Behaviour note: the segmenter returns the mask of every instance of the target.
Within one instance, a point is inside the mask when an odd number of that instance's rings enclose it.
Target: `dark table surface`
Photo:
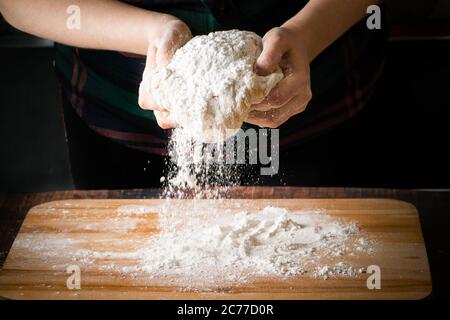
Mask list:
[[[425,241],[432,275],[433,291],[430,298],[439,299],[450,299],[450,279],[448,275],[450,268],[450,190],[410,190],[386,189],[336,188],[269,187],[238,187],[227,191],[226,196],[232,198],[365,198],[388,198],[406,201],[415,205],[419,212],[422,229]],[[34,193],[0,193],[0,266],[2,266],[12,244],[29,209],[38,204],[54,200],[68,199],[95,198],[101,199],[110,198],[159,198],[161,189],[137,189],[135,190],[96,190],[84,191],[80,190]]]

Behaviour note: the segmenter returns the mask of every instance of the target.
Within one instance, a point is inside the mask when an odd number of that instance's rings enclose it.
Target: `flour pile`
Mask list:
[[[169,152],[171,160],[175,164],[165,180],[167,197],[184,197],[179,188],[197,188],[196,192],[205,194],[205,185],[234,184],[238,177],[235,169],[223,164],[225,156],[224,141],[235,134],[247,117],[252,105],[260,103],[284,76],[280,68],[270,75],[260,76],[255,73],[255,63],[262,50],[262,39],[253,32],[232,30],[216,32],[195,37],[184,46],[177,50],[171,62],[166,67],[150,70],[148,74],[149,92],[156,104],[167,110],[169,119],[178,125],[170,139]]]
[[[360,234],[357,224],[337,221],[317,211],[290,212],[286,209],[268,206],[259,212],[216,212],[210,210],[207,214],[186,214],[182,216],[172,216],[168,221],[172,227],[163,228],[163,232],[152,239],[148,249],[142,252],[142,269],[154,277],[167,277],[177,284],[188,284],[193,287],[218,286],[243,283],[259,277],[284,277],[299,276],[307,273],[311,276],[325,278],[335,275],[354,276],[364,271],[341,261],[342,256],[371,251],[368,245],[362,246],[358,242],[367,242]],[[330,266],[324,262],[336,262],[336,265]]]
[[[51,237],[45,231],[25,234],[17,238],[14,245],[21,254],[32,260],[35,267],[45,269],[50,266],[64,275],[68,263],[78,265],[83,272],[104,272],[106,276],[135,279],[138,286],[174,286],[181,290],[220,291],[226,288],[256,283],[261,279],[276,278],[280,281],[289,281],[293,278],[304,277],[323,279],[342,277],[358,277],[365,272],[361,257],[371,255],[374,251],[374,241],[355,224],[347,220],[334,218],[317,209],[294,211],[272,206],[263,207],[259,210],[248,210],[243,202],[230,203],[226,200],[199,200],[190,202],[170,200],[156,207],[137,204],[130,204],[114,208],[115,215],[107,224],[98,222],[87,214],[80,216],[79,209],[72,208],[63,216],[54,215],[61,223],[59,227],[62,232]],[[66,236],[72,234],[77,235],[81,232],[91,235],[84,238]],[[74,219],[85,223],[73,224]]]

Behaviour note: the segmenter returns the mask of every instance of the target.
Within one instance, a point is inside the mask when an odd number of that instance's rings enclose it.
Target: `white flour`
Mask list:
[[[360,233],[356,224],[337,221],[316,211],[290,212],[284,208],[267,207],[259,212],[215,212],[211,210],[208,214],[192,215],[187,213],[182,216],[172,216],[166,223],[172,224],[173,228],[163,228],[164,232],[152,239],[151,244],[142,254],[143,263],[140,269],[147,272],[153,277],[167,276],[178,284],[188,284],[193,287],[216,286],[246,282],[259,277],[286,277],[307,274],[316,277],[329,277],[334,275],[355,276],[358,272],[349,264],[339,264],[340,269],[328,267],[323,261],[340,261],[344,255],[354,254],[356,250],[355,237]],[[319,266],[325,269],[319,274],[316,269]],[[366,244],[364,251],[370,250]]]
[[[284,278],[304,276],[326,279],[332,277],[353,277],[365,271],[362,266],[353,266],[350,259],[356,254],[371,254],[371,243],[354,223],[334,219],[318,211],[291,212],[283,208],[267,207],[258,212],[248,212],[232,206],[231,200],[215,199],[217,206],[201,205],[202,201],[185,201],[183,207],[172,206],[170,199],[158,207],[128,205],[117,208],[115,217],[108,223],[92,221],[86,216],[83,224],[66,222],[66,232],[89,232],[84,241],[59,237],[49,238],[47,234],[31,234],[17,239],[15,243],[27,256],[45,260],[43,269],[54,260],[79,264],[83,270],[93,268],[165,284],[171,284],[186,289],[215,290],[268,277]],[[196,37],[176,52],[173,60],[166,68],[154,70],[150,82],[150,92],[158,104],[170,110],[170,117],[181,126],[175,130],[171,138],[170,154],[176,166],[163,181],[167,184],[164,195],[168,198],[184,197],[183,187],[194,189],[194,197],[217,198],[217,194],[209,188],[209,184],[232,184],[239,172],[217,160],[223,158],[222,141],[241,127],[252,104],[260,102],[283,76],[280,70],[266,77],[258,77],[253,70],[255,62],[261,51],[261,39],[253,33],[234,30]],[[156,211],[159,218],[159,232],[151,236],[141,230],[154,230],[155,226],[143,228]],[[205,140],[216,146],[216,155],[204,150]],[[67,208],[63,210],[62,219],[70,219],[73,213]],[[65,270],[66,265],[53,264],[55,270]]]
[[[124,216],[133,214],[134,215],[138,215],[151,213],[155,211],[155,207],[150,206],[134,205],[124,205],[126,206],[121,206],[117,208],[117,212],[121,215],[125,215]]]
[[[246,119],[252,105],[261,102],[275,85],[284,77],[280,68],[268,76],[259,76],[254,71],[256,61],[262,50],[262,39],[253,32],[234,30],[217,32],[195,37],[184,46],[177,50],[170,64],[162,68],[155,68],[147,73],[150,93],[156,104],[168,110],[170,119],[179,126],[173,131],[169,147],[169,153],[174,165],[165,182],[167,197],[185,197],[180,188],[196,188],[196,194],[211,197],[215,196],[208,193],[205,186],[213,184],[233,184],[239,175],[236,170],[221,164],[224,160],[223,142],[236,133]],[[204,143],[208,143],[215,148],[215,152],[207,149]]]
[[[269,92],[283,76],[281,69],[267,76],[258,76],[254,71],[254,65],[262,49],[262,42],[260,37],[252,32],[235,30],[215,32],[205,35],[195,37],[176,52],[170,64],[162,68],[155,68],[149,72],[149,91],[156,104],[170,111],[169,118],[183,129],[183,134],[197,141],[215,143],[232,135],[241,127],[248,114],[251,105],[261,102]]]
[[[188,290],[220,290],[225,287],[236,286],[268,277],[287,280],[291,277],[311,277],[321,279],[337,277],[355,277],[364,272],[364,266],[351,264],[355,254],[368,256],[372,251],[372,241],[361,232],[355,223],[334,219],[317,210],[305,210],[298,212],[291,212],[283,208],[267,207],[257,212],[248,212],[218,199],[218,205],[204,204],[200,201],[181,206],[172,205],[170,201],[158,207],[130,205],[117,208],[117,224],[138,214],[141,219],[150,219],[157,211],[160,218],[160,233],[150,236],[133,233],[133,226],[115,229],[115,233],[123,233],[112,239],[95,236],[85,239],[73,239],[62,236],[49,237],[46,233],[29,234],[17,239],[15,244],[27,257],[42,261],[43,266],[53,265],[53,269],[64,271],[68,263],[78,264],[82,270],[99,269],[103,271],[139,279],[142,286],[148,283],[164,283]],[[90,232],[102,234],[105,230],[105,225],[91,225]],[[70,223],[66,232],[75,231]],[[76,230],[87,230],[82,225]]]

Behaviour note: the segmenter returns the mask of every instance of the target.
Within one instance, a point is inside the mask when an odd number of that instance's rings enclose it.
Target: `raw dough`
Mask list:
[[[156,104],[170,111],[169,119],[181,127],[185,133],[196,141],[207,142],[219,142],[235,134],[242,125],[250,110],[251,105],[261,102],[270,91],[283,77],[281,69],[267,76],[258,76],[254,71],[254,65],[262,49],[262,42],[260,37],[252,32],[232,30],[216,32],[195,37],[176,52],[170,64],[162,68],[156,68],[149,72],[149,91]]]

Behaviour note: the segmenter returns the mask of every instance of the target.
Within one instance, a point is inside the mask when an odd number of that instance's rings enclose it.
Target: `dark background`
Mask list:
[[[308,186],[339,186],[443,189],[450,187],[449,151],[450,117],[450,2],[443,0],[397,0],[390,3],[391,39],[389,45],[386,68],[375,94],[367,107],[351,121],[283,156],[280,163],[281,175],[268,183]],[[69,165],[58,85],[53,70],[53,51],[49,42],[36,40],[11,29],[4,22],[0,23],[0,191],[36,191],[73,189]]]

